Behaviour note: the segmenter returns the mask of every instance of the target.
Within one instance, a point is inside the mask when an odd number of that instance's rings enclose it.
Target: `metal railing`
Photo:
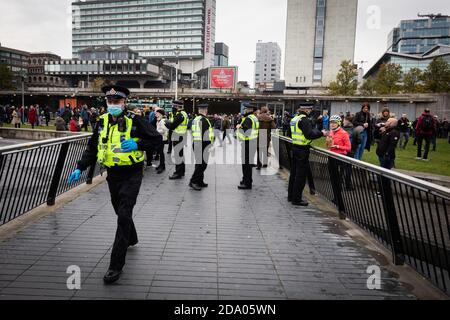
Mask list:
[[[341,219],[347,218],[370,233],[392,252],[394,264],[401,265],[405,262],[445,292],[450,295],[450,226],[449,222],[450,204],[450,189],[350,158],[321,149],[312,147],[310,157],[311,175],[317,192],[337,208]],[[273,135],[273,144],[275,152],[281,167],[289,170],[291,166],[291,154],[292,140],[283,136]]]
[[[77,162],[81,157],[92,134],[84,134],[74,137],[67,137],[31,143],[16,145],[0,148],[0,226],[45,203],[50,206],[55,204],[56,197],[83,183],[91,184],[94,176],[98,174],[99,170],[95,165],[82,174],[79,182],[69,185],[67,180],[70,173],[76,168]]]

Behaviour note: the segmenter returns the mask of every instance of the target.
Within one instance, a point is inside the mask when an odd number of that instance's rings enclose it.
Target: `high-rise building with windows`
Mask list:
[[[422,54],[439,44],[444,45],[450,45],[450,16],[434,15],[430,15],[429,18],[408,20],[402,20],[397,28],[394,28],[390,33],[388,37],[388,51],[409,54]]]
[[[274,82],[280,80],[281,70],[281,49],[278,43],[271,42],[265,43],[261,41],[257,43],[256,48],[255,73],[255,85],[262,83]]]
[[[12,73],[13,77],[12,82],[12,86],[19,88],[22,81],[26,81],[28,70],[28,59],[31,53],[15,49],[4,47],[0,44],[0,64],[4,64]]]
[[[126,0],[88,0],[72,2],[73,25],[72,36],[73,34],[72,45],[73,57],[78,59],[78,52],[84,48],[108,45],[114,49],[126,45],[144,58],[164,58],[173,62],[176,58],[176,47],[179,47],[180,68],[184,73],[192,74],[196,71],[214,65],[215,22],[216,18],[216,0]]]
[[[229,47],[224,43],[215,43],[215,59],[214,66],[228,66],[229,56]]]
[[[287,15],[285,74],[286,86],[298,88],[319,87],[327,87],[330,82],[335,80],[342,60],[354,60],[358,0],[288,0]]]

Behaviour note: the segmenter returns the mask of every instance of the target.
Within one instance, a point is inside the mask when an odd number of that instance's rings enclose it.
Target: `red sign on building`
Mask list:
[[[234,89],[236,84],[237,74],[237,67],[211,67],[210,70],[210,86],[209,84],[210,89]]]

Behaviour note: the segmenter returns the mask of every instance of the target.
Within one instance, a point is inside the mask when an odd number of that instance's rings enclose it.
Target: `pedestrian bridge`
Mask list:
[[[319,150],[311,154],[312,168],[318,196],[308,196],[311,203],[309,208],[297,208],[287,202],[288,140],[275,137],[271,168],[254,172],[254,189],[240,192],[237,187],[241,177],[241,166],[236,164],[211,164],[204,175],[209,187],[200,193],[189,189],[187,183],[194,166],[188,164],[185,180],[170,181],[167,176],[174,170],[171,164],[165,174],[157,175],[152,167],[147,169],[135,209],[135,221],[140,243],[128,251],[126,265],[121,279],[115,285],[105,286],[102,279],[108,266],[116,225],[116,220],[104,176],[97,176],[98,169],[84,173],[81,183],[74,189],[65,182],[87,142],[87,135],[0,149],[0,224],[0,299],[265,299],[397,299],[444,298],[449,283],[448,226],[448,189],[432,189],[421,202],[416,201],[428,187],[436,188],[426,183],[417,185],[408,180],[405,186],[395,179],[389,184],[384,172],[357,163],[352,165],[355,191],[342,191],[339,184],[330,184],[329,154]],[[396,223],[385,211],[403,218],[397,188],[401,188],[407,203],[422,203],[422,207],[431,206],[430,217],[418,216],[406,227],[406,219]],[[82,288],[70,290],[67,284],[73,266],[79,267]],[[424,208],[411,208],[413,214],[427,213]],[[373,180],[374,188],[370,189],[364,185]],[[423,238],[413,238],[413,225],[415,232]],[[391,197],[384,201],[389,186]],[[380,270],[379,287],[376,277]]]

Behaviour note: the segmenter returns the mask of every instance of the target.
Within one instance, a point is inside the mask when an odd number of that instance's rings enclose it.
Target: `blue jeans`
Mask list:
[[[360,160],[362,159],[365,148],[367,143],[368,137],[367,131],[362,131],[360,137],[361,135],[361,143],[356,151],[355,158],[355,159]]]
[[[391,170],[394,166],[395,159],[387,158],[382,157],[378,156],[380,162],[380,166],[386,169]]]

